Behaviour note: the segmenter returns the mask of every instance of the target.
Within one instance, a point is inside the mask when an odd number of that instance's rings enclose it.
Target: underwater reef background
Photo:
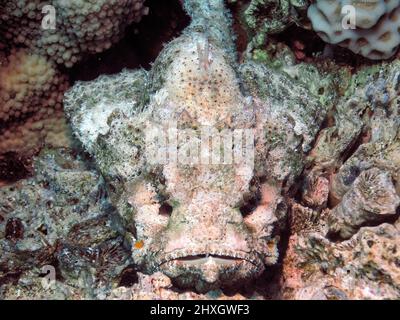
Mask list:
[[[400,299],[400,0],[381,0],[97,0],[0,0],[0,299],[372,299]],[[186,134],[172,143],[182,162],[153,161],[147,149],[171,155],[172,146],[159,145],[161,132],[172,130]],[[227,137],[241,145],[252,139],[240,156]],[[214,162],[228,157],[226,146],[233,152],[233,162]],[[212,150],[213,137],[225,142]],[[199,149],[206,132],[207,152]],[[246,135],[235,141],[231,136],[238,133]]]

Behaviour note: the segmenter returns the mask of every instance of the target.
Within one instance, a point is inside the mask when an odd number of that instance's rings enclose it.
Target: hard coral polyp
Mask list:
[[[68,87],[67,77],[59,72],[54,64],[42,56],[30,53],[25,50],[14,50],[8,55],[4,65],[0,67],[0,134],[2,138],[0,142],[0,155],[9,152],[15,152],[26,155],[30,154],[43,143],[46,137],[52,134],[62,133],[65,122],[62,110],[62,101],[64,92]]]
[[[49,3],[39,0],[5,0],[0,8],[0,32],[12,45],[23,45],[33,52],[46,57],[56,63],[71,67],[87,54],[93,54],[101,52],[109,48],[121,39],[127,26],[133,22],[139,22],[143,15],[148,14],[148,9],[143,4],[145,0],[100,0],[96,1],[76,0],[57,0]]]

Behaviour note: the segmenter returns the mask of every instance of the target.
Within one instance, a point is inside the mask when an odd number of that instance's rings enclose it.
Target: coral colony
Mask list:
[[[170,2],[151,0],[56,0],[49,3],[39,0],[3,0],[0,12],[0,299],[169,299],[400,299],[400,86],[400,0],[187,0]],[[146,62],[143,52],[152,52],[160,47],[151,63]],[[153,312],[182,314],[182,309],[159,309]],[[113,65],[122,66],[117,72],[111,72]]]

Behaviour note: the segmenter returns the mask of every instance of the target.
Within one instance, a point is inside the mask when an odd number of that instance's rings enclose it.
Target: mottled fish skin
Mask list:
[[[186,0],[184,6],[192,21],[179,37],[165,46],[149,72],[141,70],[125,71],[115,76],[103,76],[89,83],[78,83],[66,94],[65,107],[76,135],[95,160],[98,167],[107,182],[110,199],[121,217],[125,228],[125,237],[130,246],[136,267],[146,273],[162,272],[172,279],[175,285],[194,288],[200,292],[223,287],[236,287],[256,278],[269,266],[277,263],[279,234],[285,227],[288,207],[283,195],[302,173],[306,154],[309,150],[330,105],[324,106],[307,85],[294,81],[289,75],[253,61],[238,62],[230,15],[222,0]],[[240,137],[232,146],[234,152],[238,147],[242,154],[234,153],[231,161],[222,161],[228,153],[220,147],[210,149],[200,157],[181,162],[184,150],[192,152],[203,139],[202,133],[209,139],[227,132]],[[158,139],[148,139],[149,132],[159,138],[168,128],[191,135],[191,139],[176,140],[179,159],[156,161],[147,153],[150,149],[159,153],[166,149],[157,144]],[[206,155],[220,160],[212,163]]]
[[[153,204],[143,200],[157,198],[157,192],[150,183],[139,182],[133,186],[130,201],[136,212],[134,219],[134,224],[143,226],[137,234],[137,238],[145,238],[144,247],[139,250],[133,250],[133,257],[151,272],[160,270],[182,287],[195,286],[199,292],[222,286],[245,282],[260,275],[263,271],[266,263],[275,262],[277,255],[276,246],[268,229],[276,220],[270,208],[258,208],[246,222],[239,209],[245,201],[245,196],[251,194],[250,187],[253,176],[253,163],[242,162],[223,164],[200,163],[185,165],[173,163],[163,164],[159,170],[163,178],[163,191],[172,210],[164,225],[157,228],[148,223],[150,215],[158,214],[161,203]],[[205,32],[192,31],[194,27],[190,27],[179,39],[172,42],[159,57],[156,65],[168,60],[169,55],[173,53],[172,63],[165,67],[166,80],[153,96],[148,111],[148,122],[161,125],[175,122],[180,130],[205,130],[217,133],[223,130],[250,130],[251,136],[255,134],[255,113],[254,108],[243,95],[239,86],[240,81],[236,73],[229,56],[212,34]],[[178,143],[178,148],[183,148],[187,146]],[[259,224],[254,228],[255,220]],[[209,1],[215,4],[219,1]],[[266,236],[260,239],[260,234]]]
[[[102,77],[91,83],[78,83],[66,94],[65,105],[76,134],[88,152],[92,154],[107,183],[111,201],[118,211],[127,227],[126,236],[130,245],[133,259],[138,268],[148,273],[162,271],[181,287],[194,287],[201,291],[244,283],[259,276],[267,265],[274,264],[278,259],[277,240],[273,232],[277,219],[274,213],[281,194],[273,185],[261,183],[254,173],[255,155],[264,154],[264,148],[254,151],[256,137],[264,135],[262,125],[256,121],[259,108],[255,106],[251,97],[243,93],[242,81],[239,75],[230,15],[222,0],[184,1],[184,7],[193,20],[179,37],[165,47],[155,62],[150,72],[126,71],[115,77]],[[145,138],[151,127],[164,127],[173,123],[180,132],[191,131],[196,137],[192,141],[177,141],[177,149],[194,150],[202,132],[213,139],[222,132],[240,135],[236,143],[243,153],[227,161],[221,147],[210,149],[210,155],[221,161],[213,164],[209,159],[187,163],[175,162],[159,163],[151,161],[146,151],[150,143]],[[102,94],[110,91],[112,98],[94,97],[90,100],[78,97],[92,91],[98,94],[100,87]],[[149,96],[145,101],[140,101],[139,96]],[[131,83],[131,92],[126,93]]]

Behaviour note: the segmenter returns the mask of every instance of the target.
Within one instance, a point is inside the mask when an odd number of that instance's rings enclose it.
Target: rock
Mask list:
[[[400,214],[400,198],[397,194],[394,186],[390,174],[384,171],[374,168],[361,172],[350,189],[344,196],[340,204],[332,210],[329,223],[329,230],[330,234],[336,234],[344,239],[350,238],[353,234],[357,232],[360,227],[380,223],[384,221],[389,221]]]
[[[71,149],[46,150],[36,159],[34,177],[1,189],[0,197],[1,213],[4,218],[0,223],[0,285],[4,285],[3,298],[72,298],[78,291],[81,298],[95,297],[95,290],[103,290],[110,287],[112,281],[118,282],[120,273],[129,263],[129,255],[122,245],[124,241],[113,226],[117,223],[107,201],[102,178],[92,169],[88,169],[81,156]],[[41,269],[45,267],[53,268],[57,278],[56,290],[39,292],[43,277]],[[22,279],[32,279],[28,286]],[[16,284],[20,291],[10,288]]]
[[[296,233],[290,237],[289,245],[284,264],[284,270],[282,276],[282,297],[288,299],[399,299],[400,295],[399,268],[398,263],[399,259],[398,246],[399,231],[398,227],[386,223],[376,227],[363,227],[352,239],[338,243],[332,243],[317,232],[310,234]]]

